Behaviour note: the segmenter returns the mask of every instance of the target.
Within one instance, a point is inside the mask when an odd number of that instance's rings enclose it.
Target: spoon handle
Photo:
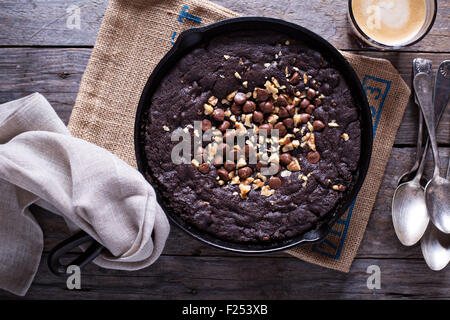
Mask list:
[[[441,63],[436,74],[434,90],[433,98],[434,106],[435,126],[436,130],[443,113],[446,108],[449,99],[450,93],[450,60],[446,60]],[[414,178],[416,182],[420,182],[421,177],[423,173],[424,167],[424,163],[428,149],[429,145],[429,138],[427,137],[426,143],[421,157],[420,164],[417,170],[415,178]],[[421,117],[423,113],[419,110]],[[428,71],[427,74],[432,75]]]
[[[437,144],[436,140],[435,125],[435,117],[432,98],[433,91],[432,88],[431,77],[425,73],[421,72],[415,76],[414,81],[414,87],[424,118],[428,131],[432,149],[435,167],[434,170],[434,177],[439,175],[440,162]]]
[[[415,162],[411,171],[417,170],[419,166],[421,158],[421,154],[423,145],[423,115],[419,106],[418,105],[419,103],[416,95],[414,92],[414,101],[418,108],[419,114],[418,129],[418,133],[416,147],[416,157]],[[415,58],[413,61],[413,79],[418,73],[423,72],[431,76],[432,74],[432,61],[427,59],[419,58]]]
[[[446,177],[447,180],[450,180],[450,157],[448,160],[448,165]]]

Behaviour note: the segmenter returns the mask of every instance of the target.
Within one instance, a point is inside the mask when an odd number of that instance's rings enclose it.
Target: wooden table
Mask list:
[[[411,167],[414,158],[417,126],[417,107],[410,102],[405,113],[364,238],[350,273],[346,274],[309,264],[283,253],[249,256],[233,254],[211,248],[191,238],[173,226],[164,254],[152,267],[136,272],[111,271],[89,266],[82,273],[82,291],[71,291],[66,288],[65,280],[50,274],[45,263],[48,250],[69,234],[62,220],[49,213],[35,212],[45,232],[44,256],[34,282],[25,299],[47,298],[70,299],[82,298],[207,299],[293,299],[328,298],[347,299],[355,298],[374,299],[431,298],[450,299],[450,266],[440,272],[430,271],[423,261],[419,246],[403,247],[394,235],[390,210],[391,198],[399,175]],[[107,4],[107,0],[1,0],[0,8],[0,104],[37,91],[45,95],[62,119],[67,124],[74,103],[82,75],[87,64]],[[349,35],[346,14],[346,1],[318,0],[313,1],[213,0],[228,8],[247,15],[269,15],[289,20],[309,28],[333,43],[339,49],[389,59],[403,76],[407,83],[411,83],[411,61],[416,57],[431,59],[435,70],[441,61],[450,58],[450,0],[439,1],[439,10],[435,24],[429,35],[417,44],[400,52],[378,52],[359,48]],[[442,164],[445,168],[450,151],[450,111],[448,108],[441,121],[438,134]],[[371,291],[367,287],[367,267],[375,264],[381,267],[381,289]],[[73,4],[81,8],[81,30],[66,28],[67,8]],[[0,291],[0,299],[16,298],[7,292]]]

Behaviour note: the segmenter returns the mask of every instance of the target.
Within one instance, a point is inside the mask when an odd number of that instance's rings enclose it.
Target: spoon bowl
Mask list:
[[[421,247],[422,253],[427,264],[431,270],[437,271],[441,270],[446,267],[450,260],[450,236],[443,233],[438,229],[431,223],[430,223],[421,241]]]
[[[428,183],[425,189],[425,198],[427,206],[428,212],[434,224],[438,229],[444,233],[449,234],[450,232],[450,181],[436,174]]]
[[[414,180],[401,184],[396,190],[394,194],[392,206],[392,216],[394,228],[397,236],[402,244],[406,246],[411,246],[417,243],[421,238],[426,230],[429,223],[429,216],[427,210],[424,193],[424,190],[416,178]]]

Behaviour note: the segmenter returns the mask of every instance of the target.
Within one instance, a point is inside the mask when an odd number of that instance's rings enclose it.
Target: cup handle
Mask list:
[[[75,265],[82,268],[98,257],[105,248],[84,231],[81,231],[63,241],[53,248],[49,254],[47,261],[49,269],[54,275],[61,276],[67,276],[66,272],[69,265]],[[85,252],[81,253],[73,260],[70,263],[64,264],[61,263],[61,258],[73,249],[84,243],[91,242],[93,242],[88,248]]]

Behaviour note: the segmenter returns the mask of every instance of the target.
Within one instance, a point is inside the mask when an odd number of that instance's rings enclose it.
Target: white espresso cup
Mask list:
[[[437,11],[437,0],[349,0],[348,5],[348,16],[354,32],[361,40],[370,45],[380,49],[397,49],[417,43],[429,32],[433,25]]]

